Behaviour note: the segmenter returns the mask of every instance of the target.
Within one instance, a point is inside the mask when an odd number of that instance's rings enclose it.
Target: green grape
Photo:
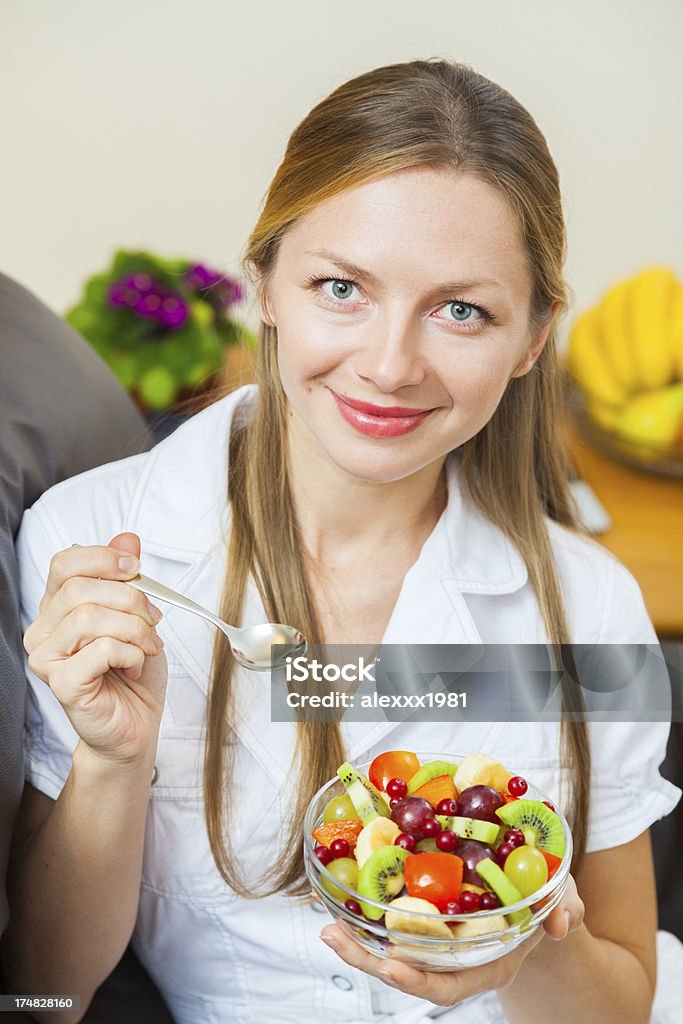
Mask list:
[[[516,847],[507,857],[504,864],[504,870],[505,874],[524,897],[530,896],[538,890],[548,881],[548,864],[540,851],[527,845]]]
[[[358,814],[349,795],[343,794],[330,799],[323,812],[323,823],[326,824],[340,820],[349,820],[358,818]]]
[[[339,881],[355,891],[358,878],[358,866],[356,860],[350,857],[343,857],[332,860],[327,866],[327,870]],[[321,882],[323,886],[329,894],[343,904],[349,896],[327,879],[321,878]]]

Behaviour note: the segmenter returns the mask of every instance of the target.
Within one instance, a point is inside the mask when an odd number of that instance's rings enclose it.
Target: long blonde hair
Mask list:
[[[529,327],[537,330],[551,319],[553,302],[566,311],[567,301],[563,270],[566,242],[558,174],[543,135],[528,112],[504,89],[462,64],[435,58],[379,67],[348,81],[315,106],[293,133],[246,248],[244,269],[265,295],[286,228],[318,204],[344,190],[405,168],[428,166],[470,175],[493,186],[506,198],[520,225],[533,283]],[[569,464],[557,424],[561,395],[555,333],[556,316],[544,348],[530,373],[511,380],[490,422],[462,446],[461,470],[474,504],[513,541],[525,562],[551,644],[570,644],[565,612],[544,515],[571,529],[578,529],[575,508],[568,488]],[[251,422],[233,433],[229,444],[228,499],[232,506],[232,522],[220,615],[227,621],[240,623],[249,575],[253,574],[268,620],[295,623],[313,644],[324,642],[311,598],[291,493],[286,447],[286,400],[278,370],[276,327],[261,323],[256,374],[258,398]],[[275,893],[304,894],[308,889],[300,856],[284,857],[281,871],[270,872],[257,892],[243,880],[229,845],[230,783],[235,746],[232,723],[236,721],[233,680],[234,663],[224,636],[217,632],[208,702],[204,778],[205,814],[210,845],[217,868],[231,889],[246,897]],[[298,800],[291,817],[287,850],[300,850],[304,810],[315,791],[332,776],[345,757],[339,725],[297,723]],[[571,770],[575,869],[585,849],[590,781],[590,749],[586,724],[569,715],[561,727],[561,759]],[[566,672],[561,683],[564,708],[575,711],[581,708],[580,692]]]

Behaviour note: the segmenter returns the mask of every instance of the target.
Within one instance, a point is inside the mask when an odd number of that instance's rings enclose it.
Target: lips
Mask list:
[[[384,407],[341,397],[330,389],[341,415],[346,422],[359,432],[366,435],[383,438],[394,437],[408,433],[418,428],[434,410],[417,410],[404,407]]]

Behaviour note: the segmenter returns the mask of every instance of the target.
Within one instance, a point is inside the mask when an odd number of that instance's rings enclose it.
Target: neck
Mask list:
[[[306,556],[315,562],[325,566],[341,566],[364,556],[375,560],[384,552],[389,560],[402,561],[402,551],[414,558],[436,524],[447,503],[448,497],[444,456],[406,478],[389,482],[365,480],[350,474],[330,460],[314,438],[303,436],[290,419],[288,434],[288,453],[290,488]]]

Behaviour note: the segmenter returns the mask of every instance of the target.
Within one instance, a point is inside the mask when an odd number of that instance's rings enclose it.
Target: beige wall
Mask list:
[[[683,3],[678,0],[575,0],[571,4],[538,0],[437,0],[421,3],[410,0],[348,0],[343,4],[264,0],[245,5],[216,0],[4,0],[0,8],[0,126],[0,269],[18,278],[61,312],[77,298],[83,278],[105,265],[114,247],[149,247],[168,254],[196,255],[234,274],[265,189],[280,160],[289,134],[313,104],[344,80],[377,65],[435,55],[463,60],[506,87],[530,109],[546,135],[560,169],[570,241],[567,275],[579,309],[595,300],[611,280],[653,262],[667,261],[683,276]]]

